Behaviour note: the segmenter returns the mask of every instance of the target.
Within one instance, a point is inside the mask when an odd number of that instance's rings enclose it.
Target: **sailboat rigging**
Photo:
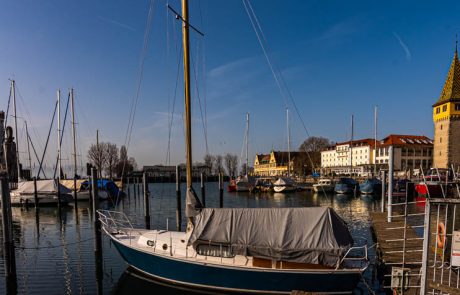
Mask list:
[[[152,278],[189,287],[218,291],[233,291],[249,293],[266,293],[287,294],[294,290],[333,293],[353,290],[368,264],[366,246],[353,248],[353,240],[343,220],[330,208],[321,207],[301,208],[203,208],[192,187],[191,108],[189,66],[189,33],[188,0],[182,0],[182,16],[176,16],[182,23],[184,52],[185,110],[186,166],[187,188],[185,213],[189,221],[186,232],[177,232],[165,230],[149,230],[133,228],[128,218],[122,212],[97,210],[104,230],[127,263],[140,272]],[[364,254],[361,259],[349,258],[350,250],[361,248]],[[317,230],[329,229],[319,234]]]

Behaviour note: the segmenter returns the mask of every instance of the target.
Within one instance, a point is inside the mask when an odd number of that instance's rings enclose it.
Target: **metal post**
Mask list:
[[[223,208],[223,174],[221,171],[219,174],[219,204],[220,208]]]
[[[181,213],[182,215],[181,206],[181,195],[180,182],[181,184],[180,177],[180,167],[178,166],[176,166],[176,204],[177,202],[176,209],[176,223],[177,231],[181,231],[181,222],[182,218]]]
[[[381,201],[381,212],[384,213],[385,209],[385,200],[386,194],[385,196],[386,186],[386,173],[383,169],[382,172],[382,184]]]
[[[150,194],[148,189],[148,185],[146,173],[144,171],[143,176],[143,184],[144,204],[144,209],[145,223],[146,229],[150,229],[150,213],[149,196]]]
[[[393,183],[393,172],[394,168],[393,151],[393,146],[389,146],[389,166],[388,185],[388,194],[387,213],[388,211],[387,220],[388,222],[392,222],[392,203]]]
[[[202,203],[203,207],[206,207],[205,189],[205,176],[203,172],[202,172],[200,176],[201,178],[201,191]]]
[[[428,198],[426,199],[425,210],[424,228],[423,251],[422,258],[421,281],[421,285],[420,294],[427,294],[427,290],[428,284],[427,286],[428,279],[427,281],[428,270],[429,256],[430,234],[431,212],[431,208],[430,199]]]
[[[35,209],[38,209],[39,203],[37,188],[37,182],[36,177],[33,178],[34,190],[34,201]]]

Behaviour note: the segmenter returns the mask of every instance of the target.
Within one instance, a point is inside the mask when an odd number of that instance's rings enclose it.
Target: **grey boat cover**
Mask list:
[[[57,183],[53,180],[37,180],[37,192],[40,194],[50,194],[57,193]],[[23,181],[25,182],[20,182],[19,181],[17,190],[15,190],[16,193],[25,194],[34,194],[34,182],[32,181]],[[62,194],[66,194],[71,193],[71,190],[70,190],[66,187],[60,183],[59,188],[59,192]]]
[[[344,221],[337,215],[333,209],[325,207],[313,207],[309,208],[223,208],[208,208],[202,209],[201,213],[195,217],[195,224],[187,244],[195,246],[205,244],[229,246],[233,254],[300,263],[306,263],[330,266],[336,266],[346,252],[353,244],[353,240]]]

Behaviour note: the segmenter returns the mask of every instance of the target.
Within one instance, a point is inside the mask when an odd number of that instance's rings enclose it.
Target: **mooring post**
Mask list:
[[[57,188],[57,197],[58,203],[59,215],[61,212],[61,200],[60,183],[59,178],[57,179],[55,179],[55,183]]]
[[[77,210],[77,203],[78,199],[77,190],[77,181],[76,176],[75,174],[73,179],[74,189],[74,202],[75,210]]]
[[[181,232],[181,222],[182,218],[181,213],[182,213],[181,208],[181,189],[180,187],[181,183],[180,167],[178,164],[176,167],[176,225],[177,231]]]
[[[2,213],[3,247],[4,260],[4,264],[6,284],[7,294],[17,294],[17,289],[16,263],[15,256],[14,241],[12,223],[11,201],[9,191],[9,187],[8,178],[4,175],[2,175],[0,180]]]
[[[39,202],[37,188],[37,182],[36,177],[33,178],[34,190],[34,203],[36,211],[38,210]],[[36,213],[37,215],[37,212]]]
[[[200,176],[201,180],[201,191],[202,203],[203,207],[206,207],[205,189],[205,176],[203,172],[202,172]]]
[[[385,211],[385,200],[386,194],[385,196],[386,186],[386,172],[383,170],[381,171],[382,175],[382,183],[381,200],[381,212],[384,213]]]
[[[143,174],[143,184],[144,204],[144,209],[145,223],[146,229],[150,229],[150,211],[149,196],[150,194],[148,188],[147,176],[145,172]]]
[[[223,208],[223,174],[221,171],[219,174],[219,204],[220,208]]]
[[[131,178],[127,177],[127,195],[129,199],[130,197],[130,180],[129,179]]]
[[[92,211],[93,215],[94,229],[95,236],[94,251],[97,253],[101,251],[102,251],[101,243],[101,239],[100,222],[99,220],[97,211],[98,207],[98,188],[97,169],[93,168],[91,169],[92,181],[92,185],[91,185],[93,196],[92,205],[93,209]]]
[[[393,152],[393,146],[389,146],[389,166],[388,185],[388,198],[387,207],[388,205],[387,212],[388,212],[387,219],[388,222],[392,222],[392,204],[393,184],[393,171],[394,167]]]

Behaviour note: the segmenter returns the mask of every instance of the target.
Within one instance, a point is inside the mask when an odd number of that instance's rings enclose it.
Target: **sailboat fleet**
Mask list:
[[[147,276],[159,280],[188,287],[217,291],[234,291],[248,293],[266,293],[287,294],[294,290],[334,293],[352,291],[368,265],[366,246],[356,247],[345,223],[331,208],[322,207],[302,208],[204,208],[192,187],[191,110],[189,63],[189,31],[188,0],[182,0],[182,16],[176,14],[176,18],[182,21],[184,63],[185,101],[186,186],[186,202],[185,213],[188,221],[185,232],[160,229],[149,230],[134,228],[124,213],[115,211],[99,210],[98,214],[104,231],[125,261],[132,267]],[[361,249],[361,257],[351,257],[350,253]]]

